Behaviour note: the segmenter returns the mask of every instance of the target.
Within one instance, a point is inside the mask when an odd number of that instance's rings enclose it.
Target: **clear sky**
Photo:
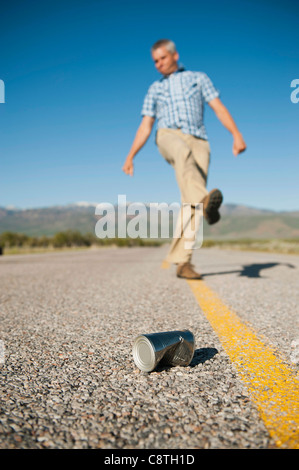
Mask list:
[[[133,178],[124,174],[121,169],[141,119],[140,113],[143,100],[149,85],[160,77],[153,64],[149,48],[158,38],[170,38],[176,43],[180,56],[180,61],[187,69],[206,72],[220,92],[220,97],[233,116],[248,146],[246,152],[235,158],[231,152],[232,138],[207,105],[205,121],[211,147],[211,163],[207,189],[218,187],[223,191],[225,203],[233,203],[277,210],[298,210],[299,138],[299,104],[291,101],[291,81],[299,78],[299,3],[289,0],[215,0],[211,2],[199,0],[153,0],[149,2],[138,0],[73,0],[13,1],[3,0],[0,9],[0,78],[5,82],[5,103],[0,103],[0,206],[13,205],[22,208],[67,204],[79,201],[116,203],[118,194],[125,194],[130,202],[180,202],[180,197],[173,170],[160,155],[154,141],[154,132],[135,160],[135,174]]]

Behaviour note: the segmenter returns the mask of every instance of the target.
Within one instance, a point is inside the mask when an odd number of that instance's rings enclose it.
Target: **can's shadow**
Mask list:
[[[202,348],[194,350],[194,354],[193,357],[190,363],[187,367],[194,367],[207,361],[213,358],[218,352],[219,351],[215,348]],[[155,370],[155,372],[161,372],[166,371],[174,367],[160,363]]]
[[[213,358],[218,352],[219,351],[215,348],[199,348],[201,349],[196,349],[194,352],[193,358],[190,364],[189,363],[189,367],[194,367],[199,364],[202,364],[207,361]]]

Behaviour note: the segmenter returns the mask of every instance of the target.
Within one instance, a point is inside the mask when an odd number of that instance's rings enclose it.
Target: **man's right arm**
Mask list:
[[[143,146],[144,146],[150,135],[154,124],[155,118],[150,116],[144,116],[138,129],[131,148],[127,156],[126,160],[122,169],[127,174],[133,176],[134,169],[133,160],[135,156]]]

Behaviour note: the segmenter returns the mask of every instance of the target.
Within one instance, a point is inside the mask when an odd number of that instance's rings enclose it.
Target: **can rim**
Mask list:
[[[133,355],[134,361],[136,365],[140,370],[144,372],[148,372],[152,371],[155,367],[156,363],[155,351],[152,343],[148,338],[143,335],[139,335],[135,340],[133,347]],[[146,345],[149,349],[150,356],[148,360],[143,360],[145,359],[141,357],[140,352],[140,346],[143,346],[141,345]]]

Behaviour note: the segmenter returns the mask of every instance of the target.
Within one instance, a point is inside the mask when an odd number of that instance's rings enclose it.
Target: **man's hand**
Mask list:
[[[233,146],[232,150],[234,155],[235,156],[244,151],[245,151],[246,147],[245,141],[243,139],[242,135],[239,131],[232,117],[227,109],[223,104],[219,98],[213,98],[209,103],[210,106],[214,111],[216,115],[222,124],[230,131],[233,136]]]
[[[127,175],[133,176],[134,170],[133,159],[135,156],[144,145],[149,137],[151,133],[155,119],[155,118],[148,116],[144,116],[138,129],[136,135],[129,153],[122,169]]]
[[[246,150],[246,144],[242,136],[242,134],[238,133],[234,135],[233,145],[232,149],[234,156],[236,156]]]
[[[122,169],[127,175],[133,176],[134,170],[134,166],[132,158],[128,157],[127,158]]]

